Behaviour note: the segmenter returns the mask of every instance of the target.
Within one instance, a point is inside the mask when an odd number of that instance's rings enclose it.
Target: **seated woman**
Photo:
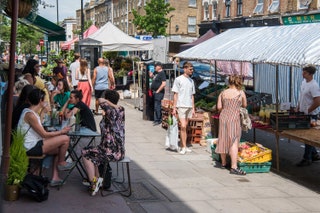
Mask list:
[[[80,90],[73,90],[71,92],[69,100],[65,103],[62,109],[64,113],[66,119],[68,119],[72,116],[77,114],[79,111],[81,120],[80,125],[88,128],[92,130],[92,131],[96,131],[96,125],[92,111],[89,108],[86,104],[82,102],[82,91]],[[66,107],[70,104],[74,105],[73,106],[70,110]]]
[[[65,157],[67,150],[69,146],[70,138],[66,135],[70,128],[71,127],[66,127],[58,131],[48,132],[45,130],[41,124],[40,118],[37,112],[43,110],[47,110],[47,103],[44,101],[45,97],[45,92],[37,88],[31,91],[28,96],[28,100],[30,104],[30,107],[23,110],[18,124],[18,128],[25,134],[24,145],[27,151],[27,155],[34,156],[42,156],[43,154],[50,155],[54,155],[53,169],[52,174],[51,186],[61,185],[62,181],[59,176],[58,171],[61,170],[68,170],[74,167],[76,163],[70,163],[65,161]]]
[[[51,103],[54,103],[58,105],[58,108],[60,108],[60,110],[69,99],[70,97],[70,91],[69,86],[67,80],[63,79],[59,79],[57,82],[57,90],[55,90],[52,92],[51,99]],[[72,104],[68,104],[67,108],[72,108],[73,106]]]
[[[96,147],[91,146],[83,149],[82,153],[83,157],[83,161],[90,181],[91,187],[91,195],[94,196],[98,191],[103,181],[99,174],[98,165],[113,161],[118,161],[123,159],[125,155],[125,114],[124,107],[117,105],[119,98],[119,94],[115,91],[109,89],[105,91],[104,98],[99,98],[99,103],[105,114],[104,118],[100,121],[101,135],[102,135],[100,144]]]

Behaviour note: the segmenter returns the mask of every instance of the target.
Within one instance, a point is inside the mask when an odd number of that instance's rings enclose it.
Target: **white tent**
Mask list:
[[[148,50],[152,50],[153,46],[152,42],[150,42],[139,40],[130,36],[129,36],[115,26],[110,22],[108,22],[96,32],[84,39],[79,42],[79,45],[84,46],[102,46],[103,51],[127,51]]]
[[[254,63],[261,63],[278,64],[294,66],[301,66],[308,64],[320,65],[320,23],[314,23],[310,24],[306,24],[283,26],[244,28],[231,29],[193,47],[174,56],[176,57],[192,59],[202,59],[222,61],[244,61]]]

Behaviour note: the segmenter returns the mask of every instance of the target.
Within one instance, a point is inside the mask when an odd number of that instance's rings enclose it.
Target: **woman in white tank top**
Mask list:
[[[25,134],[25,138],[24,145],[27,151],[27,155],[40,156],[44,154],[49,155],[53,155],[54,159],[52,171],[52,175],[51,186],[57,186],[63,183],[59,176],[58,171],[61,170],[68,170],[74,167],[76,165],[73,163],[69,163],[65,161],[66,152],[69,146],[70,138],[66,135],[70,128],[71,127],[66,127],[59,131],[47,132],[43,127],[39,116],[36,112],[47,112],[47,104],[44,100],[46,94],[41,90],[37,88],[32,90],[28,96],[28,100],[31,105],[29,108],[24,109],[22,113],[18,124],[18,128]]]

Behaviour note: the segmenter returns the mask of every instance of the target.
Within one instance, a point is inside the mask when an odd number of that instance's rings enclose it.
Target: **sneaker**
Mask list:
[[[94,181],[91,189],[92,189],[91,195],[93,196],[97,195],[96,194],[99,190],[102,185],[103,179],[104,178],[99,177],[97,181],[95,183]]]
[[[186,154],[186,148],[180,148],[182,149],[178,152],[183,155]]]
[[[90,187],[90,182],[86,179],[84,178],[82,181],[82,185],[89,187]]]
[[[189,153],[193,151],[187,147],[186,148],[186,152],[190,152]]]
[[[52,187],[61,186],[63,182],[62,180],[51,180],[49,186]]]
[[[316,154],[312,156],[312,161],[319,161],[320,159],[320,155],[318,154]]]
[[[312,163],[312,161],[303,159],[298,163],[295,165],[298,167],[310,166]]]
[[[76,164],[75,162],[71,162],[70,164],[70,162],[66,162],[66,164],[64,165],[58,165],[58,170],[63,171],[71,170]]]

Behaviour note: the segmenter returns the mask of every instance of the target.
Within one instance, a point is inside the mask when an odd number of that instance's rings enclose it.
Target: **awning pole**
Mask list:
[[[278,119],[279,102],[278,92],[279,88],[279,65],[276,65],[276,132],[275,130],[276,138],[276,168],[278,172],[279,170],[279,131],[278,124],[279,126]]]
[[[7,101],[6,108],[5,131],[4,130],[5,135],[4,136],[1,169],[2,174],[1,177],[4,180],[6,180],[8,175],[10,155],[10,147],[12,119],[13,105],[13,92],[15,73],[15,57],[16,43],[17,27],[19,0],[11,0],[13,8],[12,13],[11,29],[10,44],[10,50],[9,65],[8,84],[7,91],[6,95],[7,95],[6,99]]]

